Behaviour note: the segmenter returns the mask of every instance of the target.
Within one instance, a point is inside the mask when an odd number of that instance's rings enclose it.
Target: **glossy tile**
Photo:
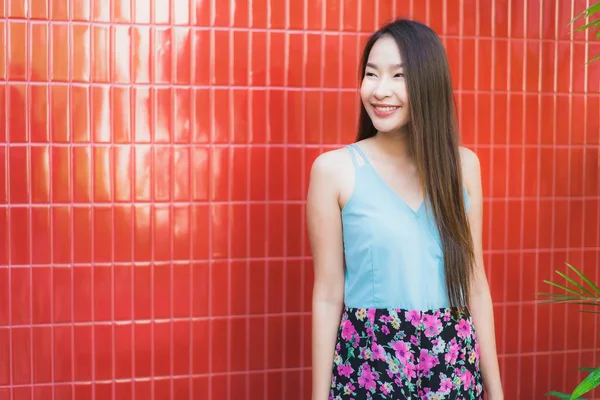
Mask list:
[[[51,62],[52,80],[62,82],[69,81],[70,77],[69,72],[69,45],[65,46],[65,43],[70,43],[69,25],[61,24],[57,24],[55,25],[51,25],[51,29],[50,33],[51,37],[51,46],[50,50],[52,55]]]
[[[30,25],[30,30],[31,46],[37,50],[30,53],[30,74],[29,79],[36,81],[47,82],[49,75],[48,54],[50,46],[49,45],[49,41],[50,37],[48,24],[41,22],[37,22]]]
[[[132,14],[132,9],[135,3],[129,0],[112,0],[113,17],[112,20],[113,22],[122,23],[129,23],[133,21]]]
[[[7,25],[7,35],[6,44],[8,45],[6,49],[6,59],[8,75],[8,79],[16,81],[24,80],[27,76],[28,70],[27,44],[29,43],[29,35],[27,27],[27,24],[21,21],[11,21],[6,23]]]

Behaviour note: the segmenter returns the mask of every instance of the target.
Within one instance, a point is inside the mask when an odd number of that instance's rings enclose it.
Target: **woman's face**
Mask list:
[[[361,97],[363,104],[377,131],[385,133],[402,130],[410,120],[408,95],[406,88],[401,56],[395,40],[390,35],[385,35],[376,41],[370,52],[361,87]]]

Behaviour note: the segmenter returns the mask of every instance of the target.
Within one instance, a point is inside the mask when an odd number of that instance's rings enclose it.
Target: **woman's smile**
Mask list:
[[[372,104],[375,115],[382,118],[388,117],[392,115],[398,110],[402,107],[401,106],[397,106],[382,104]]]

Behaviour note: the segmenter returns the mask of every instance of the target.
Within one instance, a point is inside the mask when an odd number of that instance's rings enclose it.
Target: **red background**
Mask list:
[[[304,198],[310,164],[320,151],[353,141],[355,130],[358,57],[366,35],[392,16],[407,15],[427,22],[442,35],[449,53],[459,106],[463,143],[480,154],[485,194],[484,246],[496,313],[498,344],[507,399],[540,399],[546,390],[572,388],[578,380],[577,367],[598,365],[596,316],[578,314],[576,307],[535,306],[534,293],[566,260],[598,279],[599,239],[600,62],[584,67],[585,60],[600,52],[600,43],[586,44],[584,33],[568,34],[567,22],[586,7],[586,1],[495,0],[491,1],[277,0],[105,0],[5,0],[0,12],[0,101],[3,112],[0,116],[0,399],[309,399],[311,262],[304,226]]]

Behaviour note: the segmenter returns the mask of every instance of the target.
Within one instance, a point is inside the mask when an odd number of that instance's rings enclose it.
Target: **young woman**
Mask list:
[[[307,219],[314,264],[313,319],[313,400],[344,399],[483,399],[484,386],[489,400],[503,400],[497,359],[491,298],[482,260],[482,191],[479,160],[473,152],[458,145],[452,85],[445,50],[437,35],[427,26],[408,20],[398,20],[383,27],[368,40],[362,59],[361,107],[357,141],[349,146],[322,154],[313,162],[307,199]]]

